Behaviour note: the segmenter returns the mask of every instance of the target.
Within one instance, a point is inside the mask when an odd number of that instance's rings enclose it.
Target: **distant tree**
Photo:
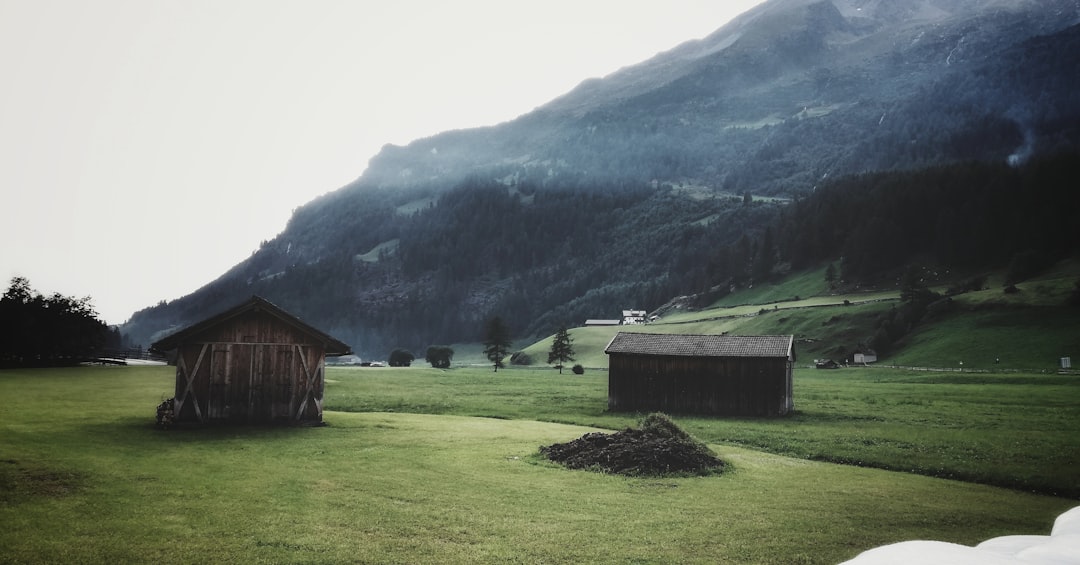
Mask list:
[[[523,351],[518,351],[513,353],[510,357],[510,363],[513,365],[528,366],[532,365],[533,361],[532,357],[528,354]]]
[[[732,278],[734,282],[741,283],[751,276],[750,268],[753,258],[754,252],[753,243],[747,235],[743,233],[734,245],[732,256]]]
[[[411,366],[411,363],[416,357],[409,351],[402,349],[394,349],[389,356],[388,364],[392,367],[407,367]]]
[[[509,353],[512,343],[509,330],[500,317],[496,316],[487,322],[485,331],[484,352],[487,359],[493,363],[495,372],[497,372],[498,368],[503,366],[503,360]]]
[[[875,332],[869,341],[869,345],[878,355],[883,357],[887,356],[892,352],[893,340],[887,324],[882,324]]]
[[[824,276],[824,280],[832,287],[836,280],[836,269],[831,261],[827,266],[825,270]]]
[[[902,302],[910,304],[922,302],[926,302],[933,294],[926,286],[923,280],[921,269],[914,265],[910,265],[905,269],[900,282],[900,298]]]
[[[1005,284],[1009,285],[1024,281],[1032,277],[1051,266],[1054,262],[1050,255],[1042,251],[1031,249],[1027,249],[1017,253],[1011,258],[1005,277]]]
[[[565,326],[561,326],[555,334],[548,356],[547,363],[551,364],[555,362],[560,374],[562,374],[563,365],[568,361],[574,361],[574,356],[573,341],[568,332]]]
[[[581,375],[584,373],[584,368],[581,364],[576,364],[572,367],[572,371],[574,374]]]
[[[7,303],[27,304],[32,300],[35,294],[31,287],[28,278],[16,276],[12,278],[8,289],[1,298]]]
[[[55,293],[48,298],[34,291],[25,277],[14,277],[7,291],[0,298],[0,366],[52,366],[74,364],[91,357],[107,343],[112,334],[107,326],[97,318],[89,296],[78,299]]]
[[[104,347],[108,349],[122,349],[125,347],[124,342],[124,336],[120,331],[118,326],[111,326],[108,330],[105,340]]]
[[[433,368],[449,368],[454,355],[454,351],[451,347],[442,345],[433,345],[428,347],[426,352],[425,359]]]
[[[768,280],[772,276],[772,272],[776,265],[776,248],[773,233],[771,227],[766,227],[760,244],[757,251],[757,255],[753,262],[753,268],[752,273],[754,282],[760,282]]]
[[[1069,295],[1067,300],[1067,304],[1076,307],[1080,307],[1080,278],[1074,283],[1074,287]]]

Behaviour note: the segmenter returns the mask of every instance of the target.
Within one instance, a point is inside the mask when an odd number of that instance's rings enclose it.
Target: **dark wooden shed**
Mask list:
[[[261,297],[254,296],[242,304],[178,331],[154,343],[150,349],[175,355],[176,373],[173,422],[217,423],[221,422],[315,424],[322,423],[325,357],[352,353],[349,346],[304,322]]]
[[[609,409],[615,411],[657,411],[738,416],[780,416],[788,414],[793,408],[792,387],[792,369],[794,361],[793,336],[747,336],[660,334],[619,332],[604,349],[609,357]]]

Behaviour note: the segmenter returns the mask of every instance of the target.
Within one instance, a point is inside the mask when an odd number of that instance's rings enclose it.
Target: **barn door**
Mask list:
[[[268,421],[271,416],[269,408],[270,404],[268,396],[266,373],[270,365],[269,356],[270,348],[263,345],[253,345],[251,349],[251,357],[250,364],[247,415],[250,421]]]
[[[293,381],[295,373],[293,367],[294,362],[292,349],[287,345],[275,346],[276,355],[274,360],[272,378],[275,385],[275,393],[274,402],[271,409],[272,418],[286,420],[290,419],[292,408],[295,403],[295,389]]]
[[[207,418],[211,420],[228,418],[230,401],[229,395],[231,371],[231,346],[215,344],[213,347],[210,366],[210,388],[208,400]]]
[[[282,354],[282,346],[273,344],[259,344],[250,346],[250,380],[247,415],[250,421],[265,422],[286,418],[288,414],[288,405],[291,389],[287,385],[288,366],[292,359]]]

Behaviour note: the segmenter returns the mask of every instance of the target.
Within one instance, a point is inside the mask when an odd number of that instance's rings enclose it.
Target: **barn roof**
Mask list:
[[[619,353],[646,355],[663,355],[707,357],[791,357],[793,336],[739,336],[717,335],[661,334],[627,332],[619,332],[611,341],[605,349],[606,354]]]
[[[309,335],[316,341],[323,344],[325,355],[346,355],[352,353],[351,349],[348,345],[317,329],[263,298],[253,295],[250,299],[234,307],[191,325],[161,339],[151,345],[150,349],[158,351],[169,351],[176,348],[188,338],[243,314],[254,311],[263,312]]]

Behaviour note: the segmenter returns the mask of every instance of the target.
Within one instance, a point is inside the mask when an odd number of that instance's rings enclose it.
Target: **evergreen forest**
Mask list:
[[[396,347],[422,352],[431,344],[479,342],[487,319],[499,315],[515,337],[548,336],[562,325],[577,326],[589,318],[615,317],[626,308],[654,310],[675,297],[688,296],[701,307],[733,290],[824,263],[836,263],[838,286],[896,288],[905,266],[919,263],[946,278],[1006,268],[1019,280],[1075,252],[1080,236],[1074,217],[1080,203],[1075,186],[1080,164],[1072,152],[1019,166],[971,162],[913,171],[878,172],[835,179],[803,197],[787,200],[728,195],[700,187],[569,183],[544,187],[471,179],[440,193],[364,191],[329,194],[296,214],[283,234],[268,242],[247,261],[200,292],[138,313],[128,331],[226,308],[253,294],[261,295],[347,341],[364,355],[383,356]]]

